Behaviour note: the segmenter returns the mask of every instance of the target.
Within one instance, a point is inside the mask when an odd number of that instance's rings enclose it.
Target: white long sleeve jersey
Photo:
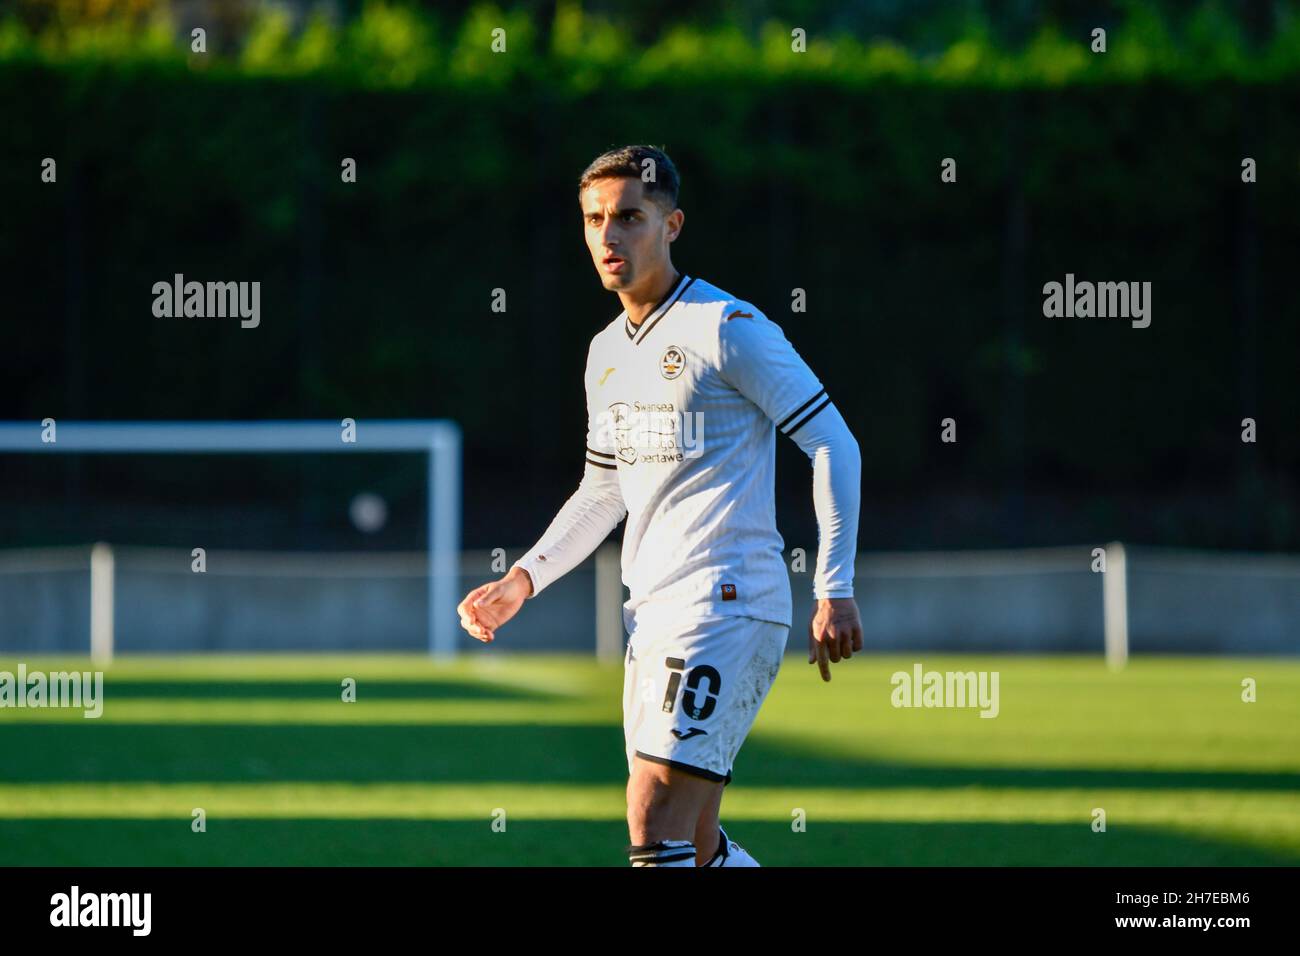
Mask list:
[[[535,595],[590,555],[626,515],[627,519],[621,558],[622,577],[631,594],[623,609],[628,632],[647,623],[676,623],[721,615],[737,615],[791,625],[790,579],[775,518],[774,471],[776,429],[794,439],[813,461],[813,499],[820,535],[813,590],[816,598],[852,597],[861,468],[859,448],[822,385],[776,325],[753,306],[704,281],[683,275],[660,305],[637,327],[622,312],[591,341],[585,374],[588,420],[584,474],[579,486],[532,549],[515,564],[530,573]]]

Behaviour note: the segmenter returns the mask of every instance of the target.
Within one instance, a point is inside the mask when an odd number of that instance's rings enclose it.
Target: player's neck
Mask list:
[[[641,292],[619,292],[620,299],[627,313],[628,318],[633,326],[639,326],[664,300],[681,279],[680,274],[670,263],[658,279]]]

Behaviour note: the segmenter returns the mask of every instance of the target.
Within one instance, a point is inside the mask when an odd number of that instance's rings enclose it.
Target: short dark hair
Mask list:
[[[579,196],[595,180],[614,177],[643,179],[646,195],[653,199],[667,214],[676,209],[680,182],[678,173],[671,159],[661,149],[647,145],[628,145],[605,152],[592,161],[582,174],[579,183]],[[653,162],[653,180],[644,180],[643,174],[646,159]]]

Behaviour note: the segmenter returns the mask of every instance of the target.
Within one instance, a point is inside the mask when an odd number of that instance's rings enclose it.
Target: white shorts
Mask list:
[[[631,635],[625,657],[623,712],[629,774],[636,756],[682,769],[714,781],[730,782],[733,761],[777,675],[790,631],[787,625],[732,615],[665,628],[640,628]]]

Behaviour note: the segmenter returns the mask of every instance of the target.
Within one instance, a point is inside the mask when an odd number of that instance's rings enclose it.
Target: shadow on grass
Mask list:
[[[621,821],[511,820],[503,833],[492,832],[489,820],[411,821],[387,819],[209,819],[208,833],[191,833],[188,818],[160,820],[0,820],[0,866],[224,866],[403,865],[556,866],[626,866],[627,830]],[[792,833],[789,824],[748,820],[734,823],[728,831],[766,866],[1218,866],[1297,865],[1296,859],[1245,846],[1151,828],[1114,826],[1105,834],[1094,834],[1087,824],[935,823],[810,823],[805,833]]]
[[[27,757],[6,761],[4,782],[299,782],[303,781],[469,783],[486,781],[565,784],[622,783],[627,772],[621,728],[609,725],[480,724],[474,725],[395,724],[358,725],[114,724],[85,720],[62,723],[0,723],[0,753]],[[824,757],[792,749],[796,744],[760,735],[747,741],[735,765],[735,785],[836,788],[1099,788],[1173,790],[1194,790],[1300,791],[1300,773],[1081,767],[931,766],[837,756]]]
[[[283,699],[339,702],[342,690],[341,681],[345,674],[341,671],[339,681],[216,681],[197,679],[190,681],[171,679],[164,681],[121,680],[106,675],[104,691],[106,701],[146,698],[153,699]],[[357,679],[357,700],[396,700],[441,701],[458,700],[544,701],[565,699],[566,695],[549,693],[543,690],[469,681],[442,680],[396,681],[364,678]]]

